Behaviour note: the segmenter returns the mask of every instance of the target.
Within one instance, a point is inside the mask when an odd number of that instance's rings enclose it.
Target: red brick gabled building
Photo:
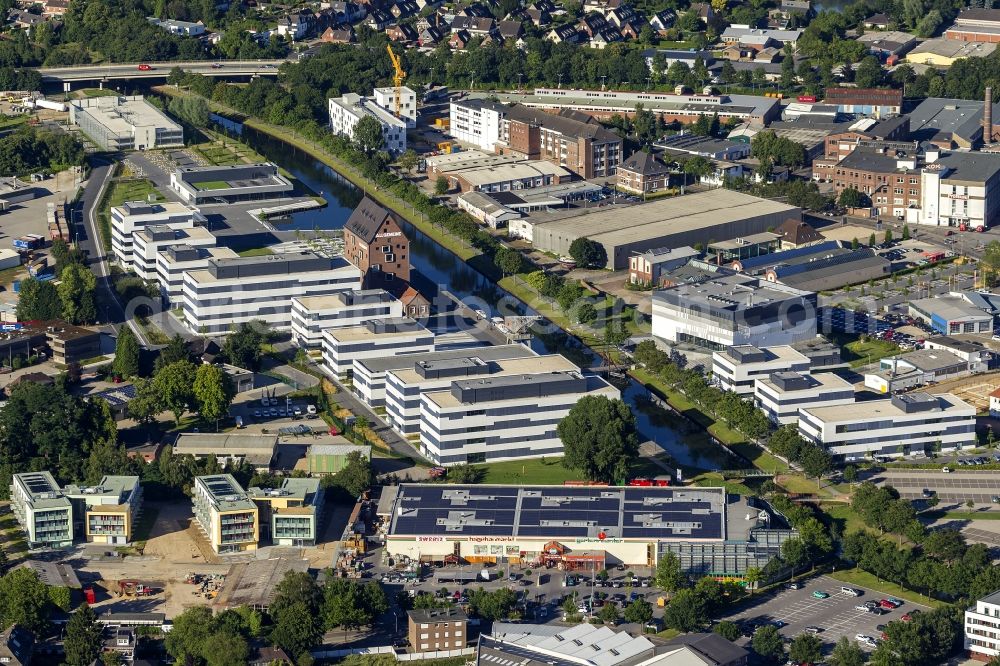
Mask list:
[[[401,293],[410,281],[409,241],[393,214],[366,196],[349,218],[344,228],[345,258],[362,271],[362,289],[382,288],[393,293]]]

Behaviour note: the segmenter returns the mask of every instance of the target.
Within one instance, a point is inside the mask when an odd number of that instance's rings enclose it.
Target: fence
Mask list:
[[[475,653],[475,648],[469,647],[459,650],[433,651],[418,653],[409,653],[396,651],[392,646],[376,646],[372,647],[332,650],[314,649],[311,653],[313,657],[326,659],[331,658],[345,657],[349,655],[390,654],[394,656],[397,661],[405,662],[447,658],[471,655]]]

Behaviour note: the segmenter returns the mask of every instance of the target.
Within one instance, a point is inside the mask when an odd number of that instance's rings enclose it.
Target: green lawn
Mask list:
[[[263,247],[259,248],[253,248],[245,250],[238,252],[239,256],[244,257],[261,256],[272,255],[273,251],[267,247]]]
[[[114,96],[118,95],[118,92],[112,89],[92,88],[86,88],[76,91],[84,97],[101,97]]]
[[[843,582],[874,590],[883,594],[895,596],[905,600],[934,608],[945,605],[944,603],[910,590],[906,589],[895,583],[881,581],[873,575],[859,569],[842,570],[827,574],[832,578]]]
[[[738,442],[728,445],[730,449],[751,461],[756,468],[767,471],[784,472],[789,470],[788,465],[778,458],[757,445],[749,442]]]
[[[851,367],[857,367],[878,361],[879,359],[899,353],[900,349],[896,344],[891,341],[872,339],[866,341],[856,340],[843,345],[842,358],[850,363]]]
[[[565,481],[582,479],[580,472],[563,467],[561,458],[543,458],[518,461],[507,461],[475,466],[483,473],[481,483],[509,485],[522,484],[560,485]]]
[[[200,190],[207,191],[214,190],[227,189],[231,187],[227,181],[220,181],[204,181],[191,183],[193,186]]]
[[[958,520],[1000,520],[1000,511],[985,511],[981,512],[969,511],[931,511],[922,513],[921,515],[931,517],[937,520],[943,519]]]
[[[826,502],[819,504],[819,508],[825,515],[828,521],[839,524],[841,534],[847,534],[862,531],[867,531],[877,535],[877,530],[868,527],[850,505],[843,503]]]

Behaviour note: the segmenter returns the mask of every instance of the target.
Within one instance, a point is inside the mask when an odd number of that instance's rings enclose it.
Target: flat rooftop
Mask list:
[[[920,56],[936,56],[953,59],[973,57],[986,57],[997,49],[997,43],[991,42],[966,41],[941,37],[926,40],[920,43],[906,55],[906,60],[913,62],[923,62]]]
[[[390,539],[435,534],[446,536],[513,537],[597,540],[602,531],[606,538],[645,540],[726,540],[726,508],[734,503],[721,488],[630,487],[508,486],[432,484],[401,484],[396,490],[388,533]]]
[[[413,367],[417,362],[431,362],[449,359],[457,359],[475,356],[484,361],[498,361],[503,359],[516,358],[534,354],[531,349],[521,344],[488,346],[472,349],[461,349],[429,352],[400,355],[384,358],[376,358],[356,360],[355,364],[370,374],[402,370]]]
[[[388,303],[397,300],[395,296],[382,289],[371,289],[367,290],[352,290],[324,296],[294,297],[293,302],[297,301],[304,309],[314,311],[333,311],[354,306]]]
[[[762,232],[755,234],[750,234],[740,237],[712,243],[708,245],[709,249],[722,251],[742,249],[749,246],[775,242],[782,238],[781,234],[770,232]]]
[[[717,353],[737,364],[752,363],[768,363],[779,362],[789,367],[793,364],[807,363],[810,359],[804,354],[789,345],[780,345],[762,348],[751,345],[737,345],[728,347]]]
[[[427,157],[425,160],[428,170],[432,169],[442,173],[449,173],[469,169],[510,164],[526,161],[525,158],[510,154],[502,155],[491,154],[476,150],[469,150],[459,152]]]
[[[909,302],[910,307],[931,316],[935,316],[947,321],[969,321],[976,320],[991,319],[992,315],[972,305],[959,296],[943,295],[932,298],[914,299]]]
[[[241,452],[250,452],[257,453],[273,450],[277,443],[278,438],[273,435],[258,434],[216,433],[179,433],[173,445],[177,454],[205,455],[214,453],[218,455],[223,455]]]
[[[15,474],[14,476],[27,490],[31,497],[31,504],[35,509],[58,508],[70,507],[69,501],[63,494],[59,486],[48,471]]]
[[[789,373],[781,372],[758,380],[776,393],[793,393],[806,390],[812,391],[819,390],[844,390],[853,388],[853,384],[831,372],[822,372],[813,374]],[[787,388],[771,379],[790,379],[794,382],[801,378],[805,382],[800,386],[793,385]]]
[[[578,370],[577,366],[560,354],[534,356],[526,353],[523,357],[493,360],[488,362],[491,367],[490,372],[480,376],[491,377],[496,377],[529,373],[542,373],[564,371],[568,372]],[[417,362],[407,368],[391,371],[402,382],[406,384],[418,384],[427,381],[416,368]],[[436,364],[455,364],[462,363],[468,359],[476,359],[483,360],[476,350],[467,350],[468,356],[464,357],[431,361],[422,361],[432,367]]]
[[[144,100],[143,96],[108,96],[87,98],[83,100],[74,100],[69,103],[76,108],[75,114],[86,113],[109,132],[120,135],[132,135],[134,127],[150,127],[164,128],[177,132],[182,132],[182,127],[157,108]]]
[[[182,244],[159,250],[157,253],[168,266],[175,264],[185,263],[195,261],[206,261],[210,259],[231,259],[240,256],[235,251],[228,247],[222,246],[205,247],[201,246],[196,247]]]
[[[112,497],[116,499],[129,494],[139,485],[139,477],[128,475],[121,476],[113,475],[105,475],[100,482],[92,486],[72,484],[63,487],[64,493],[68,495],[87,495]]]
[[[128,201],[119,206],[114,207],[113,210],[118,211],[123,217],[134,216],[161,215],[166,216],[184,215],[190,216],[196,212],[190,207],[184,204],[177,202],[168,202],[150,203],[143,201]]]
[[[214,242],[217,238],[206,227],[198,226],[180,229],[174,229],[167,225],[147,225],[136,232],[136,236],[148,243],[153,242],[164,242],[170,240],[178,243],[205,242]]]
[[[798,218],[800,208],[727,189],[717,189],[708,191],[661,199],[631,206],[607,206],[549,222],[539,222],[536,226],[536,237],[539,228],[562,235],[585,236],[594,241],[612,245],[643,241],[649,238],[699,230],[743,219],[773,214],[785,214]]]
[[[736,312],[788,300],[797,299],[813,294],[808,292],[749,276],[741,275],[724,275],[700,282],[680,285],[653,293],[653,299],[671,302],[681,302],[700,305],[711,310]]]
[[[246,492],[251,499],[266,501],[270,499],[294,499],[309,504],[313,503],[320,486],[320,478],[301,478],[285,477],[278,488],[270,488],[250,487]]]
[[[967,361],[950,351],[941,349],[918,349],[893,357],[907,363],[924,372],[932,372],[952,368],[959,365],[967,366]],[[884,362],[891,363],[892,359],[884,359]]]
[[[822,421],[829,422],[876,420],[880,418],[893,418],[904,417],[912,414],[919,415],[928,413],[928,411],[908,413],[895,404],[893,399],[886,399],[862,401],[844,405],[802,408],[802,410]],[[934,413],[949,412],[964,412],[970,416],[975,416],[976,409],[953,394],[945,393],[932,396],[937,402],[937,408],[929,411]],[[928,394],[913,393],[895,397],[900,398],[925,396]]]
[[[196,481],[206,488],[219,511],[247,511],[256,509],[256,505],[248,498],[248,494],[230,474],[221,474],[217,475],[203,476],[196,477]]]
[[[474,188],[501,182],[550,176],[558,178],[566,178],[570,177],[570,172],[564,168],[546,161],[536,160],[517,162],[453,171],[451,175],[461,178]]]
[[[705,96],[691,95],[674,95],[666,93],[636,93],[613,91],[581,90],[560,89],[557,95],[549,94],[549,89],[538,89],[533,93],[489,93],[505,103],[519,103],[528,107],[545,108],[557,107],[584,110],[600,110],[630,112],[634,111],[636,104],[641,102],[647,110],[678,113],[713,113],[753,116],[762,116],[779,104],[779,100],[762,96],[738,95]]]
[[[379,336],[388,338],[417,335],[433,335],[429,330],[416,320],[406,317],[387,318],[380,321],[387,325],[386,330],[378,332],[374,331],[367,325],[351,326],[324,330],[324,336],[341,344],[367,339],[374,339]]]
[[[425,392],[421,395],[443,409],[454,408],[464,405],[482,404],[488,402],[492,404],[523,400],[528,397],[522,393],[528,387],[533,387],[532,396],[564,395],[571,393],[585,393],[593,395],[604,395],[609,398],[617,398],[621,395],[618,390],[596,375],[582,375],[576,367],[570,371],[559,371],[548,373],[535,372],[531,374],[492,376],[481,378],[453,381],[450,388]],[[468,395],[474,402],[464,401],[458,395]],[[485,391],[493,391],[492,395],[486,395]],[[484,391],[482,396],[473,391]]]

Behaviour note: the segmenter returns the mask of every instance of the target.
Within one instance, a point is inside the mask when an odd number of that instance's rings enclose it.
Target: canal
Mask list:
[[[328,207],[294,214],[289,221],[274,226],[282,230],[334,230],[342,228],[351,213],[363,196],[363,192],[332,169],[297,148],[271,136],[214,116],[229,131],[240,135],[243,141],[259,153],[285,169],[328,202]],[[683,419],[652,404],[644,387],[630,378],[621,393],[636,417],[639,430],[643,438],[653,440],[682,465],[705,470],[713,470],[743,466],[723,447],[707,441],[704,437],[684,437],[696,428]],[[410,256],[414,279],[446,290],[466,302],[474,309],[482,307],[482,302],[493,304],[507,294],[449,251],[404,221],[407,235],[411,242]],[[534,339],[532,345],[535,350],[544,353],[554,351],[553,345],[579,344],[574,340],[566,342],[566,334],[559,332],[560,341]]]

